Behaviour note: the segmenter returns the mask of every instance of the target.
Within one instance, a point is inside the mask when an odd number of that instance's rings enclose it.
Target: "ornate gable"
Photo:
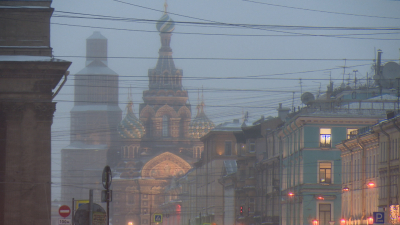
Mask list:
[[[174,154],[169,152],[165,152],[155,157],[149,161],[143,166],[142,171],[142,178],[148,177],[157,178],[164,178],[176,176],[180,176],[184,174],[191,169],[190,164],[185,161],[185,160]]]

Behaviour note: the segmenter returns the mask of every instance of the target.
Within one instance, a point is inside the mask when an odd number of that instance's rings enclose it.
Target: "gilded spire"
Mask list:
[[[168,13],[167,9],[168,7],[167,0],[165,0],[164,7],[164,14],[167,14]]]

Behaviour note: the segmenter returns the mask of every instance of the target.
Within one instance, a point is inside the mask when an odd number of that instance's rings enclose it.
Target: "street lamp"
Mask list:
[[[349,190],[350,189],[346,186],[342,189],[343,191],[344,192],[348,192]]]
[[[312,225],[318,225],[318,220],[314,219],[312,222]]]
[[[340,221],[340,225],[346,225],[346,220],[345,219],[341,219]]]
[[[295,194],[293,192],[289,192],[288,195],[289,197],[293,197]]]
[[[371,181],[369,182],[368,182],[367,186],[369,187],[367,188],[371,188],[375,187],[375,183]]]

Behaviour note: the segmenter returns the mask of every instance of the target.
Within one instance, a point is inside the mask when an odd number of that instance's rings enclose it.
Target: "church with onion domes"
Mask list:
[[[184,90],[182,83],[183,71],[175,66],[170,45],[172,33],[176,25],[165,10],[161,18],[157,21],[156,26],[160,36],[161,46],[158,59],[154,68],[148,70],[149,85],[147,90],[143,91],[143,102],[138,105],[138,118],[134,113],[134,108],[131,95],[129,96],[130,100],[126,108],[126,115],[118,126],[119,140],[115,142],[116,146],[111,146],[108,155],[109,163],[113,170],[113,198],[112,221],[115,225],[138,224],[150,224],[151,217],[154,213],[161,212],[159,208],[165,201],[164,189],[174,179],[187,173],[200,158],[204,148],[200,138],[214,127],[214,123],[208,119],[204,111],[204,100],[198,102],[196,117],[192,121],[192,113],[191,106],[188,100],[188,91]]]
[[[111,166],[113,177],[112,183],[113,197],[110,216],[113,225],[144,224],[150,224],[151,215],[160,211],[159,207],[165,201],[164,189],[175,179],[187,173],[201,157],[205,145],[199,139],[214,127],[214,123],[205,114],[203,97],[198,99],[197,114],[193,115],[188,93],[182,86],[183,71],[175,66],[170,45],[172,34],[176,24],[170,17],[165,7],[163,15],[156,23],[156,27],[159,32],[161,45],[157,62],[154,68],[148,70],[148,89],[143,91],[142,97],[143,102],[138,105],[133,104],[134,97],[129,90],[127,106],[122,111],[117,105],[105,103],[101,106],[100,102],[94,107],[90,101],[83,101],[71,111],[71,118],[76,122],[71,123],[71,144],[62,150],[65,181],[72,182],[74,175],[69,174],[77,167],[84,170],[85,166],[76,165],[76,161],[98,159],[97,164],[101,167],[107,165]],[[81,77],[86,76],[84,80],[94,81],[105,76],[114,80],[118,81],[118,76],[113,71],[110,75],[100,74],[86,74],[89,69],[98,70],[100,66],[102,71],[109,70],[106,63],[106,54],[102,54],[105,58],[91,57],[98,49],[106,49],[104,38],[101,34],[96,33],[88,39],[87,65],[83,74],[76,74]],[[95,96],[119,101],[117,93],[91,89],[84,90],[75,86],[76,97],[89,96]],[[73,197],[77,199],[83,199],[86,193],[80,193],[77,197],[73,190],[65,184],[63,188],[64,200]],[[92,175],[86,179],[92,184],[99,184],[96,176]],[[82,120],[86,118],[98,121],[91,123],[90,127]],[[85,178],[80,178],[79,183],[86,183]],[[100,88],[107,89],[108,84],[103,84]],[[90,49],[92,43],[99,45]],[[102,126],[101,132],[96,126]],[[110,126],[110,122],[116,123]],[[114,88],[119,85],[113,84]]]

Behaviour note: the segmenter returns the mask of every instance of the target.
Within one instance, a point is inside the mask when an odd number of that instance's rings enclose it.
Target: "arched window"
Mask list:
[[[184,122],[185,118],[181,118],[179,122],[179,133],[180,137],[184,137]]]
[[[148,137],[151,137],[152,135],[152,128],[153,124],[152,123],[152,119],[150,118],[149,117],[146,123],[145,133],[146,131],[145,135]]]
[[[168,121],[169,119],[167,115],[163,115],[162,120],[162,136],[165,137],[169,136],[169,121]]]

